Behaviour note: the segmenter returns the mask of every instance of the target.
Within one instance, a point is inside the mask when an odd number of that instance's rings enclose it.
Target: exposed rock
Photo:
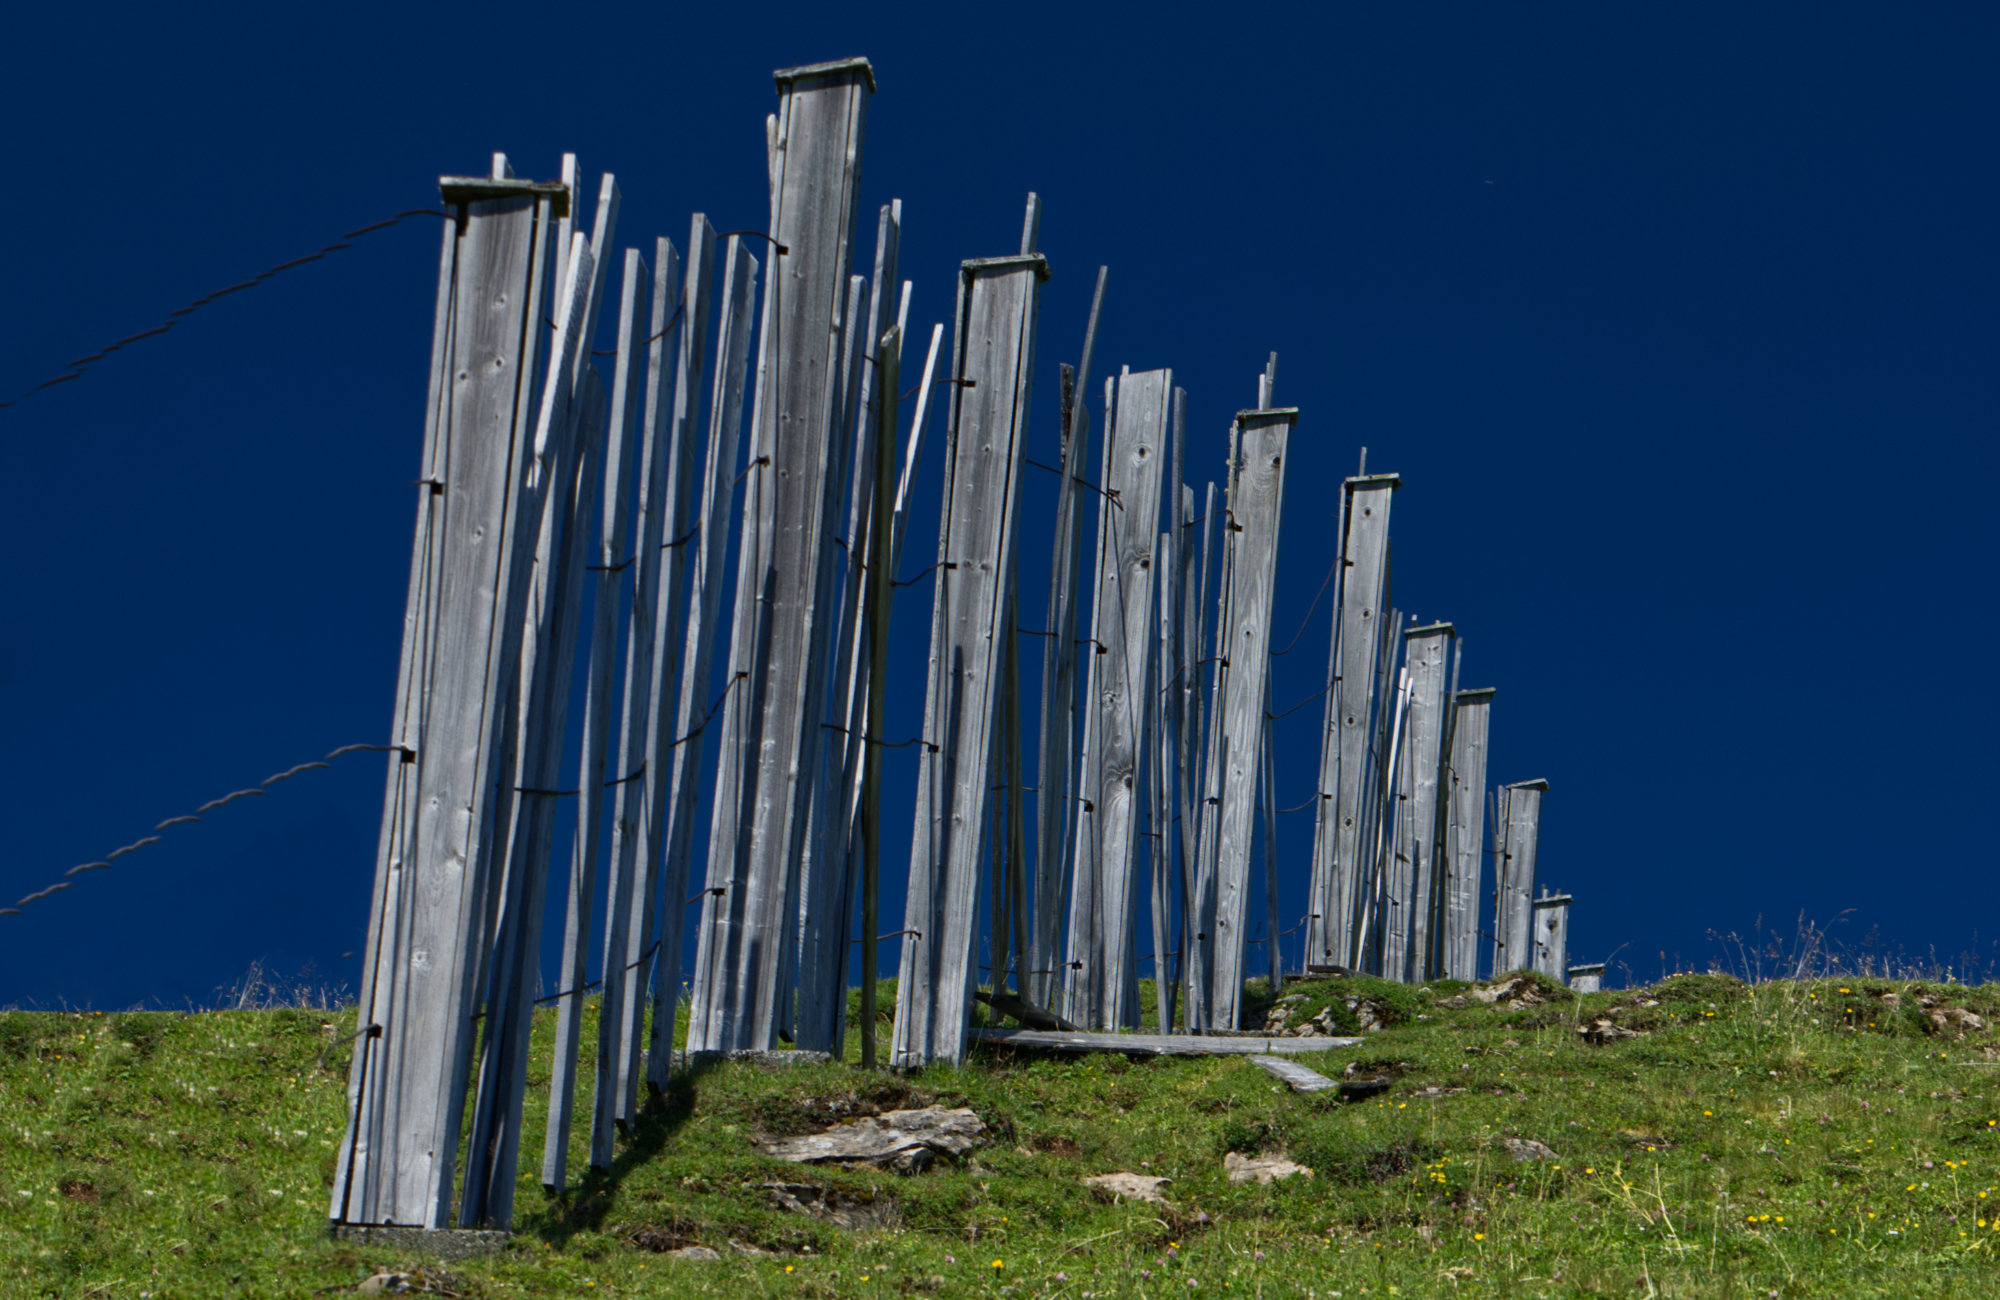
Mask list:
[[[985,1141],[986,1126],[971,1109],[932,1107],[898,1110],[836,1126],[821,1133],[797,1137],[756,1137],[758,1148],[773,1158],[800,1163],[834,1161],[847,1165],[871,1165],[912,1174],[929,1168],[939,1155],[955,1160]]]
[[[1502,1139],[1502,1143],[1512,1159],[1517,1162],[1525,1162],[1538,1159],[1554,1159],[1557,1155],[1551,1148],[1537,1140],[1508,1137]]]
[[[1971,1011],[1953,1007],[1932,1007],[1926,1012],[1935,1031],[1952,1034],[1956,1037],[1962,1038],[1966,1032],[1982,1032],[1986,1028],[1983,1019]]]
[[[664,1253],[667,1257],[693,1261],[719,1261],[722,1257],[717,1251],[704,1246],[692,1245]]]
[[[1642,1032],[1620,1026],[1607,1017],[1599,1017],[1593,1020],[1577,1024],[1574,1031],[1586,1042],[1596,1045],[1604,1045],[1613,1041],[1641,1036]]]
[[[1660,1136],[1646,1133],[1638,1130],[1628,1129],[1622,1131],[1622,1135],[1633,1147],[1645,1150],[1665,1150],[1671,1148],[1672,1143]]]
[[[1086,1185],[1111,1193],[1115,1198],[1136,1200],[1163,1205],[1168,1203],[1160,1190],[1171,1179],[1120,1171],[1087,1177],[1082,1180]]]
[[[404,1293],[410,1290],[410,1283],[408,1275],[395,1272],[383,1272],[368,1277],[356,1286],[356,1292],[365,1295],[374,1295]]]
[[[1280,1155],[1266,1155],[1250,1157],[1232,1151],[1225,1156],[1224,1167],[1232,1184],[1243,1184],[1254,1180],[1261,1185],[1298,1175],[1311,1176],[1311,1170]]]
[[[727,1243],[734,1255],[748,1257],[765,1257],[774,1253],[736,1238],[730,1238]]]
[[[1518,976],[1485,987],[1470,989],[1470,997],[1482,1003],[1493,1004],[1496,1010],[1510,1010],[1539,1005],[1547,1000],[1533,980]]]
[[[781,1208],[817,1219],[848,1231],[873,1231],[901,1226],[900,1207],[894,1199],[876,1191],[867,1199],[810,1184],[768,1182],[758,1185]]]

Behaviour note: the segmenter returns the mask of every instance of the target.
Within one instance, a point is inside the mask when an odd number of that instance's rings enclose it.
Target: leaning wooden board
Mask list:
[[[1255,1035],[1156,1035],[1117,1033],[1093,1033],[1012,1029],[973,1029],[968,1032],[972,1042],[1001,1046],[1026,1047],[1073,1053],[1115,1052],[1139,1056],[1294,1055],[1353,1047],[1364,1040],[1352,1037],[1326,1037],[1296,1038]]]

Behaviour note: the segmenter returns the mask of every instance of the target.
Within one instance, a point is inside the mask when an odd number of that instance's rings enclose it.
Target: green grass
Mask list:
[[[1643,991],[1557,998],[1526,1010],[1435,1006],[1455,985],[1429,993],[1357,980],[1296,985],[1293,1022],[1356,996],[1384,1001],[1390,1023],[1360,1047],[1300,1058],[1330,1075],[1352,1062],[1396,1078],[1390,1092],[1356,1104],[1292,1094],[1240,1059],[1158,1061],[978,1053],[966,1069],[868,1075],[840,1064],[776,1073],[730,1063],[679,1081],[621,1146],[616,1168],[550,1200],[537,1183],[544,1097],[531,1095],[514,1245],[501,1257],[450,1266],[450,1287],[468,1296],[658,1295],[1375,1296],[1970,1296],[2000,1291],[2000,1116],[1987,1033],[1938,1029],[1921,998],[1993,1016],[2000,988],[1861,980],[1744,985],[1720,976],[1680,976]],[[0,1027],[0,1296],[303,1296],[416,1260],[327,1240],[322,1230],[343,1110],[347,1048],[328,1045],[353,1027],[353,1011],[274,1010],[188,1014],[5,1013]],[[994,1139],[964,1164],[914,1176],[787,1166],[763,1158],[748,1140],[757,1131],[805,1131],[832,1117],[925,1102],[972,1106]],[[896,1199],[902,1228],[858,1236],[776,1208],[756,1185],[775,1178]],[[1266,1187],[1228,1185],[1221,1163],[1230,1150],[1287,1152],[1315,1174]],[[1169,1176],[1170,1208],[1104,1200],[1080,1179],[1118,1169]],[[1613,1008],[1640,1036],[1593,1047],[1573,1027]],[[1556,1159],[1515,1164],[1503,1138],[1544,1141]],[[714,1247],[725,1259],[693,1263],[658,1253],[683,1242]],[[537,1019],[536,1079],[545,1083],[551,1015]],[[731,1240],[772,1254],[734,1255]]]

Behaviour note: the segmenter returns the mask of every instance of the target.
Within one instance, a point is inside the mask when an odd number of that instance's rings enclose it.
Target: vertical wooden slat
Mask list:
[[[1202,935],[1202,901],[1213,896],[1204,865],[1202,833],[1208,812],[1207,788],[1210,693],[1203,690],[1203,681],[1215,679],[1220,670],[1210,646],[1208,610],[1211,573],[1219,526],[1216,484],[1206,484],[1202,514],[1190,520],[1187,564],[1190,582],[1184,616],[1188,648],[1184,653],[1186,685],[1180,839],[1182,847],[1180,992],[1184,1029],[1193,1033],[1203,1024],[1201,1008],[1207,999],[1196,994],[1197,986],[1206,989],[1205,939]],[[1201,530],[1198,548],[1191,530],[1197,522]]]
[[[680,533],[674,500],[686,477],[676,465],[683,451],[673,440],[680,355],[693,303],[682,304],[682,266],[677,249],[660,237],[655,246],[656,277],[647,359],[647,385],[641,426],[634,558],[616,768],[618,784],[613,793],[603,964],[593,1096],[591,1166],[609,1167],[614,1123],[630,1115],[622,1103],[633,1053],[630,1036],[644,1002],[644,975],[634,961],[650,947],[645,878],[652,859],[648,847],[655,825],[656,790],[664,778],[652,756],[662,737],[658,718],[674,683],[663,674],[672,649],[659,644],[671,593],[666,571],[677,550],[669,545]],[[690,272],[700,264],[690,257]]]
[[[1135,932],[1137,847],[1151,745],[1155,624],[1153,600],[1157,579],[1152,569],[1163,477],[1169,460],[1171,371],[1122,374],[1107,427],[1101,470],[1088,680],[1073,863],[1062,1015],[1089,1029],[1135,1028],[1137,973],[1131,943]]]
[[[924,727],[891,1064],[910,1068],[936,1059],[961,1060],[973,985],[973,937],[979,877],[991,804],[993,743],[998,711],[998,645],[1015,570],[1017,502],[1031,392],[1036,308],[1048,264],[1037,254],[963,263],[948,433],[944,512],[941,525]]]
[[[1499,866],[1500,893],[1493,974],[1529,968],[1533,961],[1533,896],[1537,881],[1536,862],[1541,802],[1549,787],[1547,780],[1538,779],[1504,786],[1502,805],[1504,820],[1502,861]]]
[[[357,1165],[365,1170],[381,1139],[387,1108],[363,1104],[366,1086],[377,1077],[369,1071],[378,1032],[369,1030],[389,1014],[385,994],[397,982],[382,963],[396,960],[395,944],[406,910],[409,858],[413,845],[418,768],[414,764],[424,745],[425,707],[435,641],[434,616],[443,561],[446,428],[450,420],[448,402],[454,388],[448,368],[454,358],[457,253],[461,225],[455,220],[444,225],[434,315],[434,335],[417,494],[416,521],[390,742],[384,804],[357,1010],[357,1027],[363,1039],[353,1052],[348,1087],[349,1122],[338,1151],[328,1218],[333,1222],[347,1222],[355,1188],[351,1175]]]
[[[664,987],[678,993],[697,804],[704,750],[715,713],[711,681],[722,629],[718,623],[740,455],[750,342],[755,327],[754,298],[759,265],[739,236],[732,236],[723,244],[715,372],[706,450],[701,473],[701,511],[690,588],[685,660],[676,716],[669,796],[669,833],[662,871],[668,921],[663,926],[659,968]],[[664,1087],[674,1016],[672,1007],[656,1012],[649,1079]],[[701,1002],[691,998],[688,1043],[692,1049],[705,1041],[693,1018]],[[733,693],[738,683],[732,679],[722,689]]]
[[[1232,1028],[1238,1024],[1246,950],[1249,867],[1268,693],[1269,644],[1287,448],[1297,417],[1295,407],[1238,412],[1235,423],[1235,453],[1228,503],[1228,523],[1233,541],[1229,564],[1227,636],[1220,646],[1223,673],[1217,731],[1210,748],[1218,767],[1208,780],[1218,799],[1213,833],[1205,825],[1203,835],[1215,844],[1214,923],[1207,1012],[1210,1025]]]
[[[412,697],[422,694],[421,740],[413,758],[415,797],[391,802],[384,820],[413,816],[384,840],[403,849],[380,892],[372,929],[367,1031],[356,1054],[354,1104],[333,1206],[338,1222],[444,1225],[448,1222],[472,1040],[473,954],[493,857],[489,819],[518,641],[520,535],[535,500],[525,481],[541,356],[540,299],[546,292],[547,241],[559,195],[529,183],[445,179],[440,188],[458,212],[449,269],[449,318],[432,408],[437,425],[434,447],[432,535],[418,545],[436,556],[435,584],[410,604],[428,604],[428,626],[407,627],[399,731],[409,736]],[[428,670],[416,649],[428,639]]]
[[[803,921],[807,931],[799,984],[799,1046],[839,1054],[843,1051],[854,884],[863,864],[859,835],[861,788],[866,748],[865,723],[873,626],[868,612],[871,567],[887,562],[887,530],[872,528],[878,478],[879,406],[886,363],[882,353],[898,270],[900,235],[900,200],[880,208],[867,325],[858,336],[866,360],[859,375],[850,439],[854,448],[841,603],[839,651],[833,676],[835,727],[825,734],[832,760],[825,778],[833,791],[827,816],[819,829],[821,859],[834,874],[822,898],[809,898]],[[886,464],[894,469],[893,435]]]
[[[832,636],[825,593],[836,548],[827,543],[841,479],[836,448],[838,388],[832,327],[847,287],[865,115],[874,77],[865,59],[781,71],[770,230],[777,243],[772,274],[767,278],[763,351],[753,420],[755,456],[769,459],[747,497],[742,549],[750,555],[749,582],[740,584],[731,671],[748,674],[725,704],[725,746],[718,761],[731,769],[712,825],[710,883],[703,924],[714,970],[698,989],[710,1005],[697,1011],[709,1031],[708,1048],[767,1049],[776,1041],[789,936],[796,924],[797,883],[817,773]]]
[[[1177,559],[1178,521],[1169,517],[1169,527],[1156,536],[1154,574],[1157,585],[1157,639],[1153,647],[1157,683],[1146,702],[1152,713],[1155,742],[1149,755],[1151,773],[1148,818],[1150,830],[1151,921],[1157,1028],[1160,1033],[1172,1032],[1174,1002],[1169,951],[1173,939],[1170,918],[1171,880],[1178,872],[1172,869],[1173,818],[1169,810],[1174,803],[1178,730],[1177,706],[1180,696],[1176,649],[1177,613],[1176,598],[1180,577]],[[1183,393],[1176,389],[1174,415],[1180,416]]]
[[[1406,746],[1404,726],[1409,695],[1409,671],[1406,665],[1398,671],[1393,689],[1384,692],[1375,764],[1380,786],[1372,791],[1368,846],[1370,864],[1358,932],[1363,954],[1356,966],[1365,973],[1386,977],[1391,963],[1385,955],[1392,945],[1389,913],[1394,885],[1393,809]],[[1393,635],[1384,650],[1384,665],[1396,663],[1393,651],[1401,645],[1402,618],[1392,612]]]
[[[1072,832],[1080,805],[1075,798],[1077,636],[1085,501],[1078,485],[1087,463],[1089,424],[1086,400],[1090,364],[1108,277],[1108,267],[1099,268],[1078,371],[1072,374],[1065,365],[1060,466],[1050,588],[1044,623],[1040,733],[1037,757],[1037,797],[1035,921],[1030,982],[1024,995],[1040,1006],[1048,1007],[1059,984],[1062,927],[1068,911]]]
[[[830,1050],[845,1026],[848,923],[854,895],[848,886],[848,852],[842,782],[848,737],[823,720],[805,742],[819,749],[798,866],[798,917],[785,936],[797,952],[778,979],[778,1038],[815,1050]],[[840,379],[832,423],[832,463],[827,478],[842,469],[853,487],[839,495],[848,500],[848,521],[839,554],[824,569],[820,596],[814,597],[814,618],[828,620],[828,711],[842,719],[852,665],[848,648],[856,619],[847,595],[857,586],[852,569],[860,563],[856,508],[875,436],[860,437],[860,389],[863,373],[875,370],[862,313],[867,300],[880,301],[880,291],[870,295],[867,276],[850,276],[835,349]]]
[[[1275,780],[1275,738],[1268,714],[1267,704],[1262,757],[1260,772],[1266,908],[1266,953],[1271,990],[1274,995],[1282,992],[1283,980],[1281,914],[1277,841],[1277,794]]]
[[[893,557],[894,473],[902,327],[900,323],[882,340],[881,395],[877,407],[876,481],[870,534],[875,559],[866,576],[870,589],[865,611],[869,626],[866,703],[861,740],[863,779],[861,818],[862,854],[862,942],[860,1018],[860,1064],[867,1070],[876,1066],[877,972],[881,827],[880,802],[883,748],[879,741],[886,682]],[[930,361],[936,356],[935,335]]]
[[[625,251],[599,527],[594,554],[593,604],[577,799],[577,822],[573,838],[562,955],[557,976],[559,989],[573,991],[557,1000],[557,1019],[542,1173],[544,1186],[557,1191],[565,1185],[574,1107],[574,1088],[603,824],[623,574],[631,562],[630,498],[640,413],[650,276],[639,249]]]
[[[1532,903],[1533,967],[1536,972],[1559,983],[1567,983],[1567,930],[1571,896],[1565,894],[1551,895],[1545,891]]]
[[[1492,687],[1454,692],[1454,715],[1448,772],[1450,778],[1447,840],[1444,861],[1446,869],[1443,953],[1443,977],[1469,981],[1477,978],[1478,956],[1477,948],[1484,856],[1484,791],[1491,704],[1496,692]]]
[[[1388,474],[1350,478],[1343,485],[1341,561],[1331,675],[1322,739],[1320,787],[1316,813],[1306,948],[1308,966],[1350,966],[1355,960],[1366,847],[1365,824],[1373,795],[1370,760],[1379,705],[1378,661],[1381,654],[1383,613],[1387,606],[1387,562],[1390,509],[1400,477]]]
[[[1404,751],[1395,807],[1393,862],[1396,871],[1391,886],[1390,935],[1384,976],[1408,983],[1420,983],[1433,973],[1441,876],[1438,864],[1442,827],[1442,789],[1448,674],[1455,629],[1449,623],[1437,623],[1406,631],[1404,657],[1410,674]]]

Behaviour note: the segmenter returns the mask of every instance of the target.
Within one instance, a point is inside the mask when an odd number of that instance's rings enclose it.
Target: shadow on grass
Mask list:
[[[649,1097],[628,1134],[628,1140],[608,1170],[589,1169],[578,1183],[551,1198],[547,1218],[533,1230],[535,1236],[558,1249],[579,1233],[598,1231],[612,1207],[625,1180],[637,1169],[651,1161],[694,1114],[699,1080],[720,1062],[710,1058],[673,1073],[665,1091]]]

